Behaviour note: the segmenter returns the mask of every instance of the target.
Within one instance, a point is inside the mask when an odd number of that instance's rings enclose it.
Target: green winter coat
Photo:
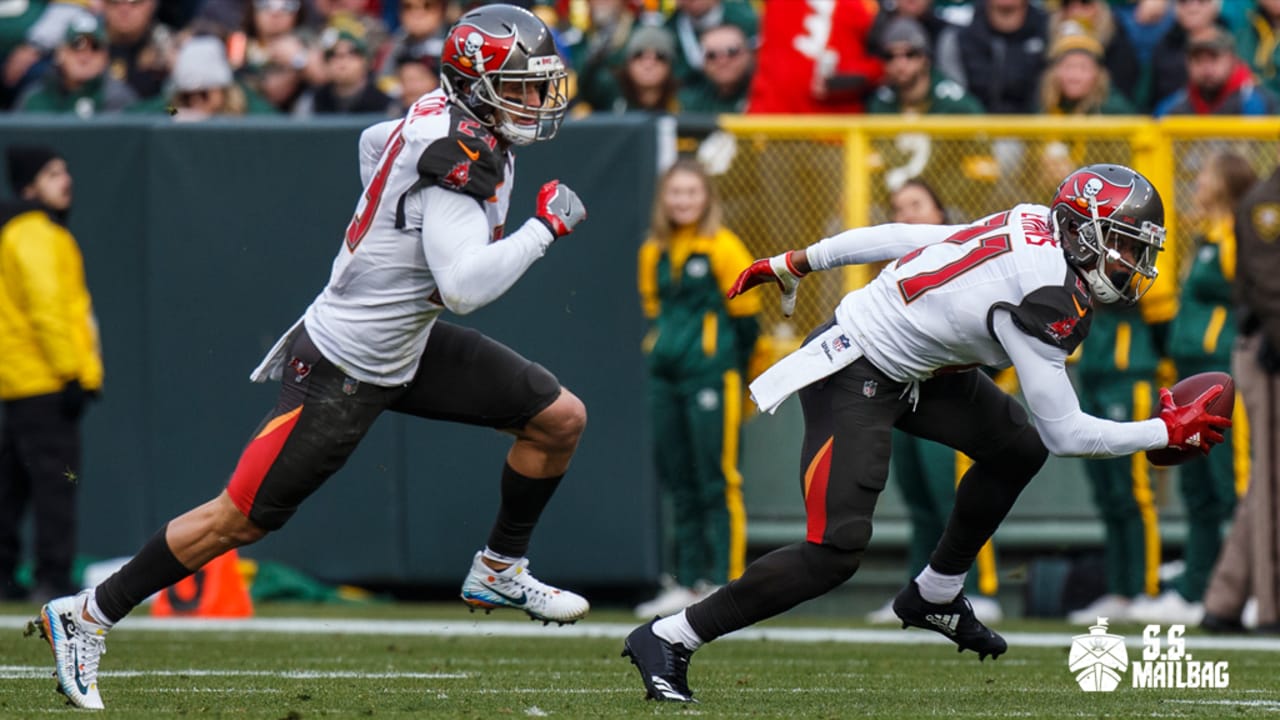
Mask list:
[[[970,94],[959,84],[947,78],[936,70],[931,70],[930,77],[929,106],[924,112],[928,114],[980,114],[985,111],[979,100]],[[881,86],[874,93],[868,104],[868,113],[894,114],[903,112],[896,90],[888,86]]]
[[[1182,286],[1180,308],[1171,325],[1168,352],[1178,366],[1181,375],[1202,371],[1207,365],[1223,370],[1230,368],[1231,350],[1236,333],[1231,286],[1235,276],[1236,244],[1231,218],[1227,217],[1213,223],[1199,240],[1190,271]]]

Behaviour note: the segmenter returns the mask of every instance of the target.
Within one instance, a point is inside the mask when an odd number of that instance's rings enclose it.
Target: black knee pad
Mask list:
[[[858,569],[864,549],[852,550],[843,549],[830,545],[821,545],[805,542],[800,549],[800,556],[806,569],[814,581],[828,588],[833,588],[848,580]],[[868,523],[868,537],[870,532]]]
[[[1048,459],[1049,453],[1037,430],[1028,424],[1006,449],[1002,456],[1007,459],[1010,471],[1019,476],[1025,476],[1028,481],[1040,470]]]
[[[835,524],[829,524],[823,539],[826,546],[830,546],[839,551],[860,554],[865,550],[872,536],[872,520],[870,516],[858,516],[839,521]]]

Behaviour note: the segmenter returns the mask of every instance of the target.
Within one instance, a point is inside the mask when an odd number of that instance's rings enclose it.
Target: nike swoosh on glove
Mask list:
[[[560,184],[560,180],[552,180],[543,185],[538,194],[536,217],[545,224],[555,237],[559,238],[571,233],[575,227],[588,216],[584,205],[576,193],[567,186]]]

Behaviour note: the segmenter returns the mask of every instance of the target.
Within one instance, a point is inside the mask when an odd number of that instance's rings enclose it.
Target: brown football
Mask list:
[[[1204,392],[1219,384],[1223,385],[1223,392],[1208,405],[1207,410],[1212,414],[1231,418],[1235,399],[1234,383],[1230,375],[1220,372],[1207,372],[1186,377],[1174,385],[1171,389],[1175,403],[1180,406],[1192,402]],[[1147,458],[1153,465],[1162,466],[1178,465],[1195,458],[1205,456],[1199,448],[1180,450],[1172,447],[1146,451]],[[1157,405],[1151,417],[1159,417],[1159,406]]]

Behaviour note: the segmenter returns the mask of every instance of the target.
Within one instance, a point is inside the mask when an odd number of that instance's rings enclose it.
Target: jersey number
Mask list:
[[[401,133],[406,122],[402,120],[391,133],[385,146],[378,166],[366,187],[363,207],[359,209],[349,224],[345,234],[346,246],[350,252],[354,252],[370,228],[386,187],[387,181],[396,159],[406,143]],[[409,123],[419,118],[437,114],[446,107],[445,99],[436,97],[425,97],[416,102],[409,114]]]
[[[981,238],[974,248],[959,258],[939,268],[900,279],[898,283],[899,289],[905,303],[910,303],[925,293],[950,281],[989,260],[1012,250],[1011,239],[1008,234],[1000,234]],[[959,231],[944,242],[959,244],[971,242],[981,236],[983,232],[990,232],[990,227],[976,226]],[[917,251],[899,260],[900,265],[915,256]]]
[[[372,221],[379,206],[392,168],[397,157],[405,145],[405,141],[401,133],[403,122],[392,131],[380,161],[366,188],[363,207],[359,209],[349,224],[345,234],[346,247],[350,252],[354,252],[372,225]]]

